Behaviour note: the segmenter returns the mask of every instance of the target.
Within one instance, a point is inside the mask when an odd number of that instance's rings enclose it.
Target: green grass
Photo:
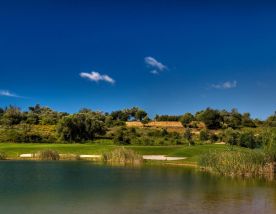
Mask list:
[[[100,154],[111,151],[122,146],[111,145],[111,141],[103,140],[99,140],[95,143],[77,144],[34,144],[12,143],[0,143],[0,152],[5,152],[9,158],[17,158],[20,154],[29,153],[33,153],[37,152],[41,150],[49,149],[54,150],[62,154],[74,154],[78,155],[83,154]],[[184,146],[146,146],[125,146],[126,148],[131,149],[138,153],[142,155],[164,155],[180,157],[188,157],[184,162],[198,162],[199,156],[210,151],[214,151],[221,152],[229,150],[229,146],[223,145],[209,144],[211,145],[206,145]],[[241,151],[246,149],[238,147],[234,147],[235,150]]]

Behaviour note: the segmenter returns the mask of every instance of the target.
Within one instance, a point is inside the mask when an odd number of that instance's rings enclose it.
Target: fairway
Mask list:
[[[50,149],[58,151],[61,154],[74,154],[81,155],[79,154],[95,155],[99,155],[105,152],[110,151],[121,146],[112,145],[108,144],[93,143],[85,144],[30,144],[8,143],[0,143],[0,152],[5,152],[10,159],[16,159],[20,154],[33,153],[46,149]],[[229,147],[225,145],[219,145],[211,144],[209,145],[181,146],[125,146],[125,147],[133,150],[142,155],[165,155],[175,157],[187,157],[186,162],[196,162],[200,155],[213,150],[220,151],[224,151],[229,149]],[[235,147],[235,149],[240,149],[242,148]]]

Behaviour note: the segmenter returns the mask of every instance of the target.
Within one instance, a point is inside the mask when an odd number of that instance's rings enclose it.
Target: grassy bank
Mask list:
[[[31,153],[35,153],[42,150],[49,149],[54,150],[62,154],[73,154],[78,155],[82,154],[93,155],[99,155],[113,150],[122,146],[115,145],[108,141],[104,140],[105,141],[97,141],[96,143],[78,144],[30,144],[8,143],[0,143],[0,151],[5,153],[9,159],[13,159],[17,158],[21,154]],[[138,153],[142,155],[163,155],[181,157],[187,157],[186,162],[191,162],[196,163],[201,155],[210,151],[214,151],[221,152],[229,150],[229,146],[224,145],[209,144],[211,145],[206,145],[184,146],[186,145],[178,146],[134,146],[130,145],[125,147],[133,150]],[[243,148],[237,147],[233,147],[237,151],[248,150]]]

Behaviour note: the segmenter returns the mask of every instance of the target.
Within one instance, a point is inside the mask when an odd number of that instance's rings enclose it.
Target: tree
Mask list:
[[[120,110],[116,111],[111,112],[110,116],[111,116],[113,120],[124,121],[128,121],[129,119],[129,114],[127,112]]]
[[[210,136],[210,134],[208,130],[205,129],[200,131],[200,136],[199,134],[200,141],[205,141],[209,140]]]
[[[276,112],[275,110],[274,115],[269,116],[266,121],[266,125],[270,126],[271,127],[276,127]]]
[[[131,144],[131,140],[127,131],[127,129],[123,128],[118,129],[114,134],[115,134],[115,135],[113,139],[114,143],[120,145],[126,145]],[[136,134],[136,129],[134,133],[132,130],[133,134]]]
[[[30,124],[35,124],[50,125],[54,125],[64,116],[68,114],[64,113],[60,113],[55,111],[48,107],[43,107],[38,104],[34,105],[36,106],[30,107],[29,108],[29,112],[27,113],[27,117],[26,122]]]
[[[244,113],[241,118],[241,122],[243,127],[256,127],[256,126],[250,116],[250,113]]]
[[[197,115],[198,119],[199,120],[205,123],[206,127],[209,129],[219,129],[221,126],[222,119],[220,114],[219,111],[211,109],[212,108],[207,108],[206,110],[201,112]]]
[[[154,119],[157,121],[179,121],[181,116],[173,115],[156,115]]]
[[[106,127],[103,118],[105,116],[98,113],[93,113],[95,112],[91,113],[79,113],[67,116],[66,116],[60,120],[57,126],[57,130],[58,134],[62,140],[69,141],[74,141],[79,142],[89,140],[93,140],[96,136],[105,134],[106,130]]]
[[[0,108],[0,118],[4,113],[5,112],[3,108]]]
[[[22,120],[23,119],[23,115],[19,108],[13,106],[9,106],[5,111],[2,117],[2,122],[4,125],[11,126],[19,124]]]
[[[184,138],[188,141],[189,145],[190,146],[194,144],[192,133],[190,129],[191,128],[186,128],[184,134]]]
[[[259,143],[257,139],[252,131],[246,131],[248,132],[243,132],[240,134],[239,145],[240,146],[253,149],[258,147],[259,145]]]
[[[186,127],[195,119],[193,115],[190,113],[186,113],[182,116],[181,116],[180,120],[184,127]]]
[[[135,116],[136,120],[141,121],[142,121],[147,117],[147,113],[143,110],[139,110],[141,109],[137,110],[137,113],[136,111]]]
[[[229,115],[228,121],[226,122],[228,122],[228,126],[234,129],[237,128],[239,128],[241,126],[242,122],[242,116],[238,111],[238,110],[234,108],[235,109],[232,109]]]
[[[239,132],[232,129],[233,128],[229,128],[224,131],[222,140],[226,143],[232,146],[235,145],[239,145],[239,140],[240,134]]]

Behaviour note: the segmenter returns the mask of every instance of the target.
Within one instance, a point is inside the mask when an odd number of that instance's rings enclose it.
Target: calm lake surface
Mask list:
[[[263,214],[276,214],[276,186],[274,182],[268,182],[257,180],[246,180],[225,178],[213,176],[190,169],[177,167],[148,166],[139,168],[121,167],[112,167],[92,164],[88,162],[76,161],[40,162],[30,161],[1,161],[0,166],[0,214],[38,214],[42,213],[75,214],[138,214],[142,213],[157,214],[174,214],[191,213],[214,214],[218,213],[229,214]]]

